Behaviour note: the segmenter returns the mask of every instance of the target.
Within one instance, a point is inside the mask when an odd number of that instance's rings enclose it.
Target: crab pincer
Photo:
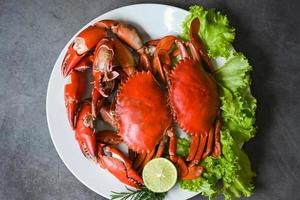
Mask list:
[[[141,38],[136,29],[132,26],[128,24],[113,20],[103,20],[96,23],[95,26],[106,29],[111,31],[119,38],[136,51],[140,56],[140,64],[143,68],[145,70],[149,70],[151,66],[149,55],[149,53]]]
[[[106,36],[107,32],[105,29],[94,26],[89,26],[78,34],[75,38],[74,40],[69,46],[62,63],[61,69],[64,77],[68,76],[81,59],[83,59],[86,54],[90,52],[103,37]]]
[[[132,167],[132,162],[123,152],[118,149],[108,145],[103,144],[99,144],[98,147],[98,162],[100,167],[108,170],[108,171],[122,182],[127,185],[134,187],[139,188],[144,184],[143,180],[139,175]]]
[[[96,137],[93,123],[92,110],[91,104],[87,99],[80,104],[80,107],[77,114],[77,124],[75,130],[75,137],[79,145],[81,150],[85,157],[94,161],[98,160],[97,159],[97,152]]]

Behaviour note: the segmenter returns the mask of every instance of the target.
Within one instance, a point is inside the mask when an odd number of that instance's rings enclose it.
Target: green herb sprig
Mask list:
[[[127,187],[126,186],[127,191],[125,192],[116,192],[112,191],[111,193],[111,200],[163,200],[167,193],[156,193],[151,191],[145,187],[140,188],[142,189],[137,190],[131,189]]]

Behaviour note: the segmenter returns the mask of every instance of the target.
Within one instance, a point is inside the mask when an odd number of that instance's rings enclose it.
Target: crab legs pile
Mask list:
[[[62,74],[69,80],[64,89],[65,103],[69,121],[82,152],[88,158],[99,164],[99,166],[107,170],[125,184],[138,188],[144,185],[140,173],[147,162],[155,157],[167,156],[177,167],[181,179],[194,179],[200,176],[204,169],[199,163],[205,157],[211,155],[215,157],[220,156],[221,152],[220,137],[220,106],[218,90],[214,76],[214,72],[212,64],[204,49],[203,44],[198,34],[200,26],[199,19],[194,19],[191,24],[189,41],[184,42],[175,36],[169,35],[162,38],[144,43],[135,28],[128,24],[112,20],[102,20],[88,27],[78,34],[68,48],[62,64]],[[175,123],[192,137],[189,154],[185,159],[176,154],[176,135],[173,127]],[[101,120],[111,125],[116,131],[105,130],[97,131],[95,127],[97,120]],[[117,148],[119,143],[125,143],[128,148],[128,155]],[[91,92],[88,88],[88,76],[92,76],[93,82]],[[87,93],[91,93],[90,98],[84,98]],[[174,63],[175,56],[178,61]]]

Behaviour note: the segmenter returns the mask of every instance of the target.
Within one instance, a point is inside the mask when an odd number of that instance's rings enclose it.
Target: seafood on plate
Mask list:
[[[109,20],[102,20],[86,28],[77,35],[68,48],[62,63],[62,75],[69,79],[64,91],[67,114],[71,127],[74,131],[81,150],[86,157],[98,164],[101,168],[106,169],[123,183],[140,189],[144,184],[141,173],[145,165],[153,158],[164,157],[174,163],[177,168],[180,179],[189,180],[199,178],[205,169],[199,164],[202,159],[210,155],[217,157],[221,155],[220,133],[220,106],[218,89],[214,76],[213,67],[198,34],[199,28],[199,19],[195,18],[192,23],[190,29],[190,41],[184,41],[172,35],[146,42],[142,40],[136,28],[131,25],[119,21]],[[189,154],[185,159],[176,153],[178,135],[174,128],[175,124],[183,130],[192,138]],[[99,119],[107,123],[115,130],[98,130],[96,125]],[[119,148],[119,143],[124,143],[128,148],[128,152]],[[179,58],[179,61],[173,62],[174,58]],[[91,78],[91,87],[87,87]]]

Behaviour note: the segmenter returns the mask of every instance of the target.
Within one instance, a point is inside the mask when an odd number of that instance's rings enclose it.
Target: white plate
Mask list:
[[[49,81],[47,94],[46,107],[48,124],[52,140],[59,155],[67,167],[73,174],[78,179],[89,188],[99,194],[107,198],[110,198],[111,191],[115,191],[119,192],[125,190],[125,186],[109,173],[88,160],[83,156],[75,139],[74,134],[68,122],[64,101],[64,97],[63,92],[66,81],[61,74],[61,66],[62,60],[70,43],[78,33],[89,25],[103,19],[113,19],[125,21],[138,27],[139,31],[147,34],[142,34],[143,39],[155,38],[159,38],[168,34],[179,35],[181,32],[181,24],[183,20],[188,13],[187,11],[179,8],[165,5],[155,4],[137,4],[134,5],[123,7],[110,11],[96,18],[86,25],[77,33],[72,38],[61,52],[55,64]],[[170,191],[165,199],[188,199],[198,194],[190,192],[181,189],[177,186]]]

